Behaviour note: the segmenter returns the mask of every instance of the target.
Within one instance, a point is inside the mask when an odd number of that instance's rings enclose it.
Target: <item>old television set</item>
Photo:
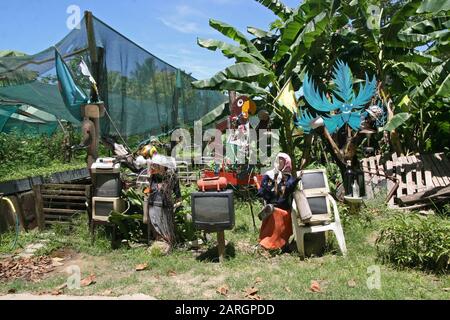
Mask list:
[[[120,197],[122,189],[122,183],[120,177],[120,164],[113,161],[116,159],[110,158],[100,158],[92,165],[91,169],[93,184],[94,193],[93,196],[96,197],[107,197],[111,198],[116,197]]]
[[[301,178],[300,188],[304,190],[306,195],[312,194],[325,193],[329,193],[330,190],[329,187],[326,171],[325,169],[315,169],[313,170],[307,170],[303,171],[302,180]]]
[[[114,197],[110,198],[106,197],[92,197],[92,220],[97,221],[108,222],[110,216],[112,211],[123,212],[125,208],[125,203],[123,199],[119,197]]]
[[[196,192],[191,195],[192,214],[193,222],[196,228],[208,232],[218,232],[226,230],[230,230],[234,228],[235,221],[234,198],[233,190],[224,190],[226,191],[214,192]]]

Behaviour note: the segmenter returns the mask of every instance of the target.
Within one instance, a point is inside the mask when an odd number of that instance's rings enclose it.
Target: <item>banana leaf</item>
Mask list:
[[[245,51],[241,48],[237,46],[232,45],[219,40],[209,39],[198,39],[197,41],[198,45],[209,50],[214,51],[218,49],[228,58],[235,58],[237,62],[245,62],[257,64],[258,66],[263,67],[263,64],[261,63],[254,57]]]
[[[404,124],[411,116],[411,114],[407,113],[399,113],[395,115],[394,116],[385,127],[380,130],[382,131],[392,131],[398,128]]]
[[[292,12],[292,9],[291,9],[278,0],[258,0],[256,1],[260,3],[272,11],[272,12],[283,20],[285,20],[289,17]]]
[[[210,18],[210,26],[224,35],[239,43],[242,47],[249,51],[247,52],[266,65],[267,67],[271,64],[264,58],[252,42],[245,37],[246,36],[230,25],[226,23],[216,20]]]

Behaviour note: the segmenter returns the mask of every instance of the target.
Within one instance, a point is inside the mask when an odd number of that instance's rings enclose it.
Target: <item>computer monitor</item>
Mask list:
[[[323,194],[312,194],[307,196],[307,200],[310,207],[312,213],[312,217],[309,223],[314,225],[315,224],[321,224],[332,219],[330,214],[331,210],[330,202],[327,195]]]
[[[327,193],[330,191],[327,176],[325,169],[315,169],[313,170],[307,170],[303,171],[303,174],[300,186],[305,192],[307,194]]]
[[[191,202],[192,210],[192,215],[194,224],[198,229],[210,232],[215,232],[227,230],[231,230],[234,226],[235,222],[234,199],[233,190],[225,190],[227,191],[215,192],[201,192],[193,193]]]

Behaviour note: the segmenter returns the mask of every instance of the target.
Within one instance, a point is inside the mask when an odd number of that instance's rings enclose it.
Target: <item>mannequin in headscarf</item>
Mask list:
[[[149,180],[150,186],[148,196],[148,219],[154,240],[159,241],[164,241],[171,247],[175,244],[176,240],[175,229],[175,210],[181,202],[181,195],[179,183],[175,170],[176,168],[175,159],[159,155],[155,155],[152,160],[151,169],[151,174]]]
[[[266,205],[259,215],[259,218],[263,221],[260,233],[260,244],[267,249],[282,249],[287,243],[292,233],[291,211],[292,209],[292,196],[301,178],[291,175],[292,167],[291,159],[287,154],[281,153],[276,157],[274,169],[267,172],[263,177],[261,185],[258,191],[258,196],[262,197],[265,201]]]

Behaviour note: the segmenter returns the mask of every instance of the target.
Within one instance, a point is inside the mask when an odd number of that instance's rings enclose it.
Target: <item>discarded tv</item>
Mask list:
[[[234,199],[234,195],[232,190],[225,190],[227,191],[213,192],[197,192],[192,194],[192,202],[191,200],[193,222],[197,229],[203,230],[207,232],[216,232],[233,229],[235,222]]]

